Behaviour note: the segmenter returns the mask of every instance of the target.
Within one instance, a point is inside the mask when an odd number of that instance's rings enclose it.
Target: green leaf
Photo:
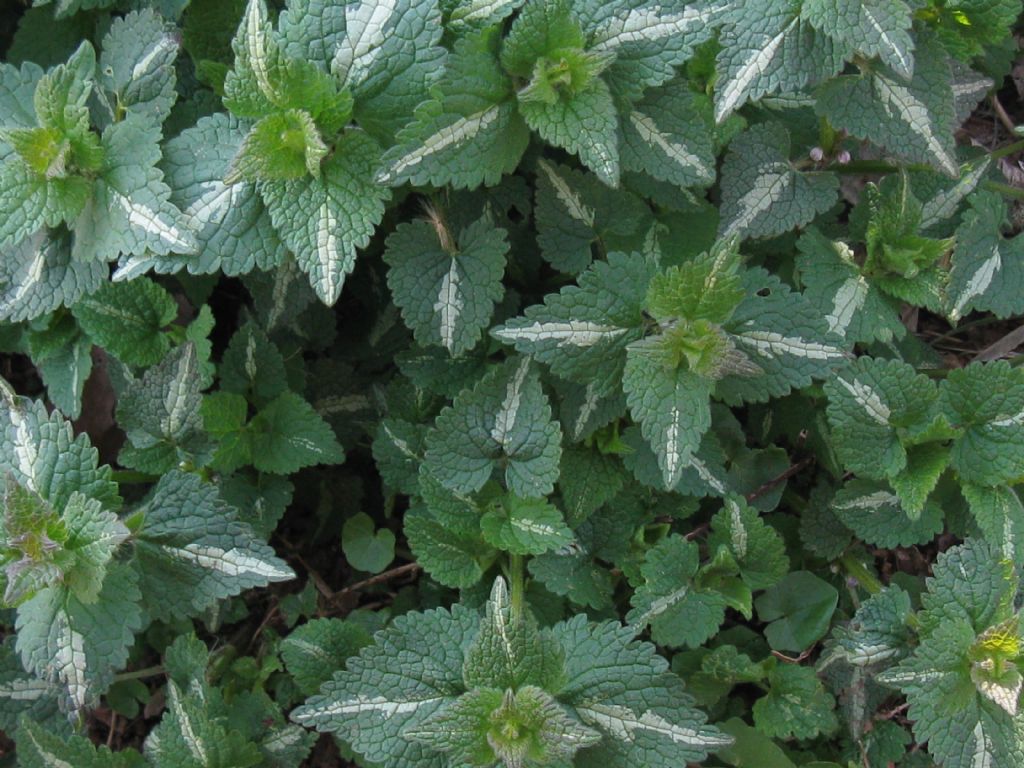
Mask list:
[[[826,318],[830,332],[850,342],[869,343],[876,340],[886,342],[902,338],[907,328],[899,321],[899,303],[884,293],[863,274],[852,249],[845,242],[829,239],[816,229],[810,227],[800,238],[796,246],[801,250],[797,260],[805,296]]]
[[[725,323],[744,298],[745,293],[740,275],[741,259],[739,255],[738,242],[734,237],[717,242],[710,250],[683,264],[669,267],[663,274],[655,276],[650,282],[645,303],[648,312],[663,323],[679,319],[694,322],[704,320],[714,323]]]
[[[833,431],[835,450],[846,467],[862,476],[880,479],[895,477],[907,468],[907,449],[911,443],[910,436],[929,427],[937,417],[938,390],[932,381],[903,361],[861,358],[826,384],[825,391],[829,399],[828,418]]]
[[[98,70],[99,76],[98,84],[106,92],[113,119],[119,119],[123,113],[135,113],[143,116],[157,125],[161,125],[169,114],[176,98],[176,78],[174,64],[181,43],[173,28],[151,9],[148,8],[115,18],[103,40]]]
[[[616,620],[589,624],[584,616],[578,615],[555,626],[549,631],[566,651],[564,681],[559,690],[559,700],[571,706],[582,721],[605,735],[600,743],[588,749],[583,759],[608,768],[628,768],[641,765],[653,768],[671,768],[691,762],[704,760],[709,752],[719,750],[731,744],[731,739],[715,727],[707,725],[705,715],[697,709],[678,676],[668,671],[667,664],[650,643],[636,643],[633,626],[622,627]]]
[[[351,90],[355,98],[355,116],[361,127],[379,140],[390,144],[395,134],[406,124],[416,108],[429,96],[431,87],[444,75],[446,52],[439,44],[443,31],[440,8],[436,2],[406,1],[384,4],[371,0],[365,0],[345,7],[345,35],[340,41],[330,63],[331,70],[344,87]],[[306,18],[299,18],[301,24],[307,24]]]
[[[769,693],[756,701],[753,707],[754,722],[759,731],[771,737],[783,739],[807,739],[830,734],[839,728],[835,712],[835,700],[824,688],[813,667],[803,667],[779,662],[768,677]]]
[[[479,561],[491,554],[478,536],[474,537],[452,529],[417,508],[412,508],[403,519],[403,531],[416,560],[435,581],[446,586],[456,588],[466,588],[477,584],[483,576],[483,570]]]
[[[244,182],[228,185],[224,181],[232,160],[238,153],[246,136],[246,127],[235,117],[220,113],[200,118],[198,122],[167,142],[164,149],[163,166],[171,193],[171,200],[192,220],[197,244],[196,255],[186,258],[165,257],[152,260],[157,271],[172,271],[184,267],[196,274],[212,273],[220,269],[229,275],[248,273],[255,267],[266,270],[283,262],[286,256],[285,247],[271,223],[270,216],[257,192],[255,184]]]
[[[519,555],[537,555],[569,545],[573,539],[572,533],[565,524],[561,511],[543,499],[524,499],[511,495],[492,503],[480,519],[480,526],[485,540],[498,549]]]
[[[259,408],[288,390],[287,374],[284,359],[279,349],[253,321],[244,325],[233,335],[223,356],[219,369],[222,392],[232,392],[243,396]]]
[[[949,67],[943,51],[938,46],[918,40],[913,78],[906,83],[902,76],[881,65],[867,69],[856,75],[842,75],[817,88],[815,109],[835,128],[842,129],[859,138],[869,140],[904,160],[929,164],[950,177],[959,177],[959,170],[953,146],[954,106]]]
[[[161,330],[177,317],[178,307],[171,295],[158,285],[146,278],[139,278],[132,281],[105,283],[95,292],[77,302],[73,309],[74,316],[84,332],[90,336],[95,344],[104,348],[126,364],[133,366],[148,366],[159,362],[167,352],[171,342]]]
[[[496,55],[497,36],[490,30],[459,39],[448,59],[444,75],[434,88],[438,96],[416,108],[415,119],[397,135],[398,143],[383,154],[377,178],[381,183],[396,186],[407,181],[415,185],[451,186],[465,188],[496,184],[501,176],[514,170],[527,146],[529,133],[512,100],[512,84],[500,68]]]
[[[216,487],[202,482],[198,476],[174,471],[161,477],[152,496],[136,514],[142,515],[141,527],[136,531],[136,556],[140,565],[142,591],[150,614],[165,618],[194,616],[221,600],[251,588],[294,578],[292,570],[276,556],[271,548],[256,538],[248,526],[236,520],[236,511],[220,500]]]
[[[722,200],[720,234],[724,236],[741,235],[746,238],[775,236],[806,224],[832,207],[837,202],[838,178],[832,173],[797,170],[790,161],[791,142],[789,132],[779,123],[765,123],[750,128],[731,142],[721,173]]]
[[[799,16],[799,7],[785,0],[766,0],[757,4],[739,3],[731,4],[723,15],[725,26],[721,34],[717,66],[720,75],[716,84],[715,117],[720,124],[734,111],[748,101],[755,101],[769,94],[802,91],[806,85],[834,76],[842,68],[843,52],[829,37],[818,32]]]
[[[251,440],[253,463],[258,470],[277,474],[289,474],[307,466],[341,463],[345,456],[330,427],[308,402],[292,392],[284,392],[266,406],[252,419],[247,428],[248,435]]]
[[[74,717],[93,703],[113,680],[114,671],[125,665],[135,632],[142,628],[139,592],[134,572],[129,566],[115,565],[108,570],[102,589],[94,602],[85,604],[64,586],[46,587],[20,606],[16,623],[17,647],[26,670],[61,687],[61,708]]]
[[[172,252],[190,254],[196,251],[196,242],[190,227],[191,222],[170,200],[170,191],[157,165],[160,159],[160,127],[139,114],[129,113],[125,119],[112,125],[104,131],[102,142],[105,159],[102,169],[93,184],[92,194],[79,217],[74,222],[75,235],[73,254],[77,259],[110,261],[121,255],[139,256],[148,250],[160,256]]]
[[[674,80],[662,87],[648,90],[643,97],[621,121],[622,141],[620,151],[623,170],[644,172],[656,179],[672,183],[680,187],[703,187],[711,184],[715,178],[715,169],[713,139],[714,132],[711,102],[705,97],[694,94],[684,80]]]
[[[656,453],[666,487],[673,487],[679,480],[692,454],[698,447],[711,422],[709,399],[712,386],[712,380],[682,368],[674,370],[668,366],[661,350],[649,343],[637,342],[628,347],[626,364],[623,376],[623,386],[631,414],[640,424],[643,435]]]
[[[756,600],[755,605],[760,621],[769,622],[765,632],[769,645],[775,650],[786,652],[802,652],[826,634],[838,601],[838,590],[808,571],[796,571],[790,573]]]
[[[911,609],[910,594],[895,586],[889,586],[862,603],[848,626],[838,627],[834,630],[838,651],[849,663],[859,666],[873,665],[903,657],[909,649],[908,639],[909,629],[907,625]]]
[[[354,622],[331,618],[319,618],[308,622],[297,628],[281,642],[281,655],[288,671],[302,692],[307,695],[315,694],[322,684],[330,680],[336,671],[344,668],[347,659],[355,655],[363,648],[373,643],[368,631]]]
[[[119,455],[119,462],[124,466],[159,475],[186,463],[202,464],[209,451],[208,439],[202,431],[200,382],[196,345],[187,343],[171,351],[159,364],[147,370],[141,379],[131,382],[121,394],[117,407],[118,424],[125,430],[130,445],[123,447]]]
[[[774,528],[763,521],[755,509],[751,508],[739,497],[726,498],[724,507],[712,518],[708,549],[712,553],[723,547],[731,554],[739,568],[741,578],[753,590],[767,589],[777,583],[789,571],[789,561],[782,538]]]
[[[376,531],[372,518],[361,512],[346,520],[342,532],[342,548],[350,565],[358,570],[376,573],[383,571],[395,558],[395,534],[385,526]]]
[[[19,730],[18,756],[19,764],[27,768],[49,768],[53,766],[72,765],[76,768],[144,768],[145,762],[136,750],[128,748],[115,753],[105,746],[97,747],[86,737],[74,735],[65,738],[26,718],[21,720]]]
[[[647,552],[641,571],[644,580],[631,599],[632,608],[626,616],[627,623],[639,629],[650,625],[652,639],[660,645],[698,647],[717,632],[725,617],[726,600],[718,592],[701,589],[694,581],[699,563],[699,551],[697,545],[681,536],[673,535],[664,539]]]
[[[0,319],[10,322],[35,319],[62,306],[71,306],[81,297],[98,289],[107,278],[109,270],[102,262],[78,262],[71,257],[71,237],[58,231],[43,229],[26,238],[0,258]]]
[[[962,490],[972,513],[984,537],[989,543],[1000,551],[1005,559],[1017,563],[1024,559],[1024,507],[1015,489],[1006,486],[988,487],[964,485]]]
[[[224,178],[225,184],[232,184],[242,181],[275,181],[299,179],[309,175],[315,178],[320,176],[320,164],[329,151],[309,113],[298,108],[267,115],[256,122],[246,135],[231,163]]]
[[[551,492],[558,477],[561,451],[561,428],[551,417],[551,411],[536,372],[532,371],[529,358],[513,358],[501,366],[496,366],[471,390],[465,390],[437,418],[434,430],[427,435],[425,466],[444,485],[454,491],[465,493],[477,491],[489,480],[496,466],[504,465],[504,478],[507,488],[514,494],[528,498],[538,498]]]
[[[388,238],[384,258],[389,267],[388,284],[394,301],[401,308],[404,319],[421,345],[440,344],[453,356],[459,356],[474,347],[491,318],[495,303],[505,294],[502,282],[509,246],[506,231],[493,225],[488,214],[462,229],[455,239],[442,221],[433,224],[423,221],[400,224]]]
[[[1024,370],[1010,367],[1005,361],[986,364],[974,363],[965,368],[951,371],[940,392],[943,410],[953,425],[964,430],[951,447],[951,465],[964,484],[994,486],[1014,481],[1024,475],[1024,431],[1020,428],[1024,420]]]
[[[643,326],[643,304],[648,284],[657,267],[652,257],[611,253],[606,261],[596,262],[579,277],[577,286],[564,287],[559,293],[546,296],[543,305],[528,306],[522,317],[512,319],[493,329],[491,335],[548,365],[554,374],[588,385],[588,390],[594,398],[617,391],[626,360],[625,347],[640,337]]]
[[[355,131],[347,131],[335,143],[333,155],[322,165],[320,177],[264,183],[261,190],[275,228],[286,245],[293,251],[300,266],[310,277],[311,283],[322,301],[329,305],[338,300],[346,275],[354,268],[357,250],[366,246],[383,215],[389,192],[372,180],[380,148],[372,138]]]
[[[462,670],[464,654],[477,634],[480,620],[478,614],[460,605],[454,605],[451,612],[441,609],[399,616],[357,656],[349,659],[346,667],[321,687],[321,691],[291,713],[292,721],[325,732],[336,733],[367,761],[403,768],[442,765],[424,746],[402,738],[403,733],[412,731],[464,691]],[[396,657],[403,659],[400,665],[395,664]]]
[[[947,292],[947,316],[955,323],[972,311],[987,311],[1003,318],[1024,313],[1024,238],[1005,239],[1000,235],[1006,216],[1006,207],[999,195],[993,192],[980,191],[968,198],[970,208],[964,213],[961,224],[957,229]]]
[[[47,388],[47,396],[51,402],[70,418],[78,418],[81,413],[84,386],[92,371],[92,342],[79,333],[65,347],[43,359],[39,358],[35,359],[37,369]]]
[[[455,32],[458,36],[463,37],[472,32],[480,30],[493,25],[505,19],[521,6],[525,0],[444,0],[442,4],[446,17],[445,27]]]
[[[770,397],[778,397],[807,386],[815,378],[824,378],[849,359],[844,344],[827,331],[827,323],[809,301],[774,277],[754,268],[743,275],[746,297],[723,326],[731,342],[749,358],[742,370],[748,370],[751,364],[761,371],[756,375],[730,375],[717,381],[715,394],[729,402],[763,402]]]
[[[817,29],[831,37],[851,51],[870,57],[876,56],[904,79],[911,79],[914,67],[914,41],[911,35],[911,8],[902,0],[870,0],[854,3],[847,3],[840,0],[807,0],[801,7],[800,15]]]
[[[831,507],[837,518],[867,543],[886,548],[903,547],[928,543],[943,529],[944,517],[942,507],[936,503],[925,504],[913,514],[901,503],[901,499],[882,483],[858,478],[849,481],[835,495]]]
[[[572,446],[563,451],[561,462],[559,485],[566,513],[566,519],[570,527],[576,528],[600,507],[614,498],[624,486],[625,474],[620,462],[596,449],[579,446]]]

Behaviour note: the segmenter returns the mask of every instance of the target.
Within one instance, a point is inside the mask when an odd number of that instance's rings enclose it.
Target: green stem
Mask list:
[[[989,153],[989,158],[994,161],[1018,152],[1024,150],[1024,140],[1021,140],[1001,148]]]
[[[1008,184],[987,180],[981,182],[984,188],[1017,200],[1024,200],[1024,189],[1019,188]]]
[[[150,667],[135,671],[125,672],[115,675],[114,682],[120,682],[130,680],[152,677],[166,674],[165,668],[161,665]]]
[[[522,555],[510,554],[509,569],[511,600],[511,618],[514,623],[522,616],[524,602],[525,582],[525,560]]]
[[[847,574],[855,579],[861,587],[865,589],[870,595],[875,595],[884,589],[884,585],[880,581],[853,553],[848,551],[841,556],[840,563]]]

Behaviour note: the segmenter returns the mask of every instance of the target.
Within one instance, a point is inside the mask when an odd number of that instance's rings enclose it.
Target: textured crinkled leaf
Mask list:
[[[60,514],[67,531],[67,539],[62,545],[70,560],[62,580],[72,596],[83,604],[91,604],[97,601],[114,553],[129,536],[129,531],[113,512],[105,511],[100,502],[76,492],[70,498]]]
[[[827,330],[827,322],[808,300],[762,270],[754,269],[744,275],[746,298],[736,309],[724,327],[735,344],[761,371],[759,375],[744,376],[732,375],[717,381],[716,394],[728,401],[762,402],[771,397],[777,397],[808,385],[813,378],[823,378],[847,361],[847,345]]]
[[[117,417],[119,426],[125,430],[130,445],[123,447],[118,457],[121,464],[157,475],[167,472],[185,462],[201,463],[209,447],[202,429],[200,384],[197,349],[193,343],[187,343],[171,351],[158,365],[147,370],[141,379],[131,382],[118,398]]]
[[[346,5],[328,0],[291,0],[278,17],[278,40],[286,56],[293,59],[306,59],[327,68],[346,33]]]
[[[626,476],[620,463],[614,458],[592,448],[580,446],[573,446],[563,450],[559,484],[568,523],[571,528],[576,528],[596,510],[614,497],[623,487]]]
[[[472,492],[480,489],[491,476],[495,468],[504,465],[504,479],[509,490],[523,497],[536,498],[550,493],[558,476],[561,451],[561,430],[557,421],[552,420],[550,408],[536,372],[532,371],[529,358],[515,358],[493,369],[471,390],[465,390],[437,418],[434,431],[428,434],[425,464],[429,471],[447,487],[458,492]]]
[[[441,5],[445,13],[446,21],[445,26],[460,36],[489,27],[505,19],[521,6],[525,0],[442,0]]]
[[[186,268],[194,274],[212,273],[220,269],[230,276],[250,272],[254,267],[265,270],[280,264],[285,258],[285,248],[253,183],[247,182],[226,185],[223,180],[246,135],[246,126],[233,116],[218,113],[201,119],[195,124],[166,143],[162,163],[171,192],[171,201],[180,208],[192,223],[198,247],[195,256],[142,257],[137,260],[161,272]]]
[[[356,100],[355,116],[361,127],[380,140],[389,142],[397,131],[406,124],[416,107],[426,99],[431,86],[441,78],[445,68],[446,51],[439,44],[443,29],[440,9],[435,1],[408,0],[398,1],[363,0],[345,7],[345,36],[341,38],[331,61],[331,69],[344,87],[351,90]]]
[[[816,92],[816,111],[838,129],[842,129],[859,138],[867,139],[906,161],[927,163],[953,178],[960,174],[953,146],[954,108],[949,66],[943,52],[933,44],[925,45],[919,40],[913,78],[908,82],[883,66],[855,75],[843,75],[821,86]]]
[[[407,181],[417,185],[451,185],[457,188],[474,188],[482,183],[495,184],[501,176],[515,169],[529,140],[529,132],[515,108],[511,83],[498,65],[496,50],[497,38],[491,30],[458,40],[447,62],[445,74],[435,87],[440,97],[420,105],[416,111],[415,120],[398,134],[398,143],[384,154],[377,177],[381,183],[395,186]]]
[[[638,628],[650,626],[652,639],[658,644],[674,647],[698,647],[717,632],[725,617],[726,601],[719,593],[700,589],[693,581],[699,564],[699,552],[696,543],[674,534],[661,541],[647,552],[641,571],[644,581],[631,598],[632,608],[626,616],[627,623]]]
[[[247,431],[252,443],[252,458],[254,466],[260,471],[278,474],[289,474],[307,466],[342,463],[346,455],[330,427],[310,404],[298,395],[289,391],[281,394],[260,411],[249,423]]]
[[[1024,559],[1024,506],[1015,490],[1007,486],[988,487],[964,485],[962,490],[977,524],[986,540],[1001,553],[1005,559],[1020,564]]]
[[[531,576],[539,581],[549,591],[558,595],[564,595],[574,604],[600,610],[611,608],[614,583],[609,570],[596,562],[584,552],[561,550],[529,559],[529,569]]]
[[[495,548],[519,555],[537,555],[569,545],[573,538],[572,533],[566,525],[561,512],[557,507],[542,499],[522,499],[509,495],[498,503],[493,503],[480,520],[480,526],[485,540]]]
[[[935,503],[928,503],[915,515],[910,515],[904,508],[898,496],[883,483],[854,478],[835,494],[831,507],[836,516],[861,539],[870,544],[885,548],[903,547],[928,543],[943,529],[944,516],[941,506]]]
[[[278,348],[255,322],[248,322],[233,335],[223,356],[219,368],[221,390],[240,394],[259,408],[289,389],[284,358]]]
[[[759,731],[774,738],[785,739],[794,738],[805,739],[832,733],[838,728],[834,698],[824,688],[813,667],[803,667],[783,663],[777,665],[769,676],[769,692],[752,706],[754,722]]]
[[[706,321],[716,324],[726,322],[744,298],[744,288],[740,274],[741,259],[737,241],[734,237],[717,242],[706,252],[680,265],[674,265],[652,279],[649,285],[645,303],[648,312],[664,324],[680,319],[693,322]]]
[[[465,690],[462,672],[464,656],[479,630],[479,614],[460,605],[454,605],[451,613],[441,609],[402,615],[375,638],[375,642],[347,661],[347,668],[321,687],[321,692],[291,713],[291,718],[297,723],[337,734],[368,761],[401,768],[441,768],[445,762],[422,746],[402,738],[401,733],[415,728]],[[396,667],[395,658],[403,659]]]
[[[675,76],[678,67],[692,57],[695,48],[713,36],[716,20],[724,5],[720,2],[684,3],[680,2],[652,3],[647,0],[617,0],[607,3],[585,2],[574,8],[587,37],[589,50],[602,55],[613,55],[614,59],[604,77],[615,92],[630,100],[636,100],[646,88],[661,85]]]
[[[346,660],[373,642],[370,634],[359,624],[334,618],[317,618],[295,629],[280,643],[281,655],[288,672],[305,695],[312,695],[338,671],[344,668]]]
[[[550,366],[555,374],[587,385],[589,393],[596,399],[618,390],[625,359],[625,347],[641,335],[643,323],[643,303],[648,283],[657,269],[653,257],[634,254],[611,253],[606,261],[595,263],[580,275],[577,286],[570,286],[546,297],[543,305],[528,306],[522,317],[512,319],[492,330],[491,335]]]
[[[99,501],[107,508],[118,508],[121,502],[116,483],[112,481],[110,466],[98,464],[98,453],[85,434],[75,436],[71,424],[58,412],[48,413],[42,402],[4,394],[0,402],[0,427],[3,431],[0,447],[0,473],[11,474],[17,483],[35,492],[57,510],[61,510],[75,491]]]
[[[834,633],[839,651],[848,662],[859,666],[873,665],[901,658],[909,651],[907,622],[911,611],[911,601],[908,593],[896,586],[889,586],[864,601],[858,609],[849,625],[837,628]]]
[[[422,462],[427,429],[425,425],[415,424],[399,419],[385,418],[378,424],[373,441],[373,454],[378,470],[387,486],[398,492],[412,495],[417,492],[419,467]]]
[[[907,466],[907,452],[903,441],[908,429],[921,429],[931,422],[937,411],[938,389],[927,376],[917,373],[911,365],[897,360],[883,360],[863,357],[824,385],[829,401],[827,414],[833,431],[835,450],[846,467],[861,475],[878,479],[895,476]]]
[[[537,165],[535,203],[534,210],[537,232],[537,240],[544,258],[560,271],[574,273],[582,272],[592,261],[594,244],[614,253],[620,243],[627,243],[631,247],[650,230],[654,222],[646,203],[634,194],[624,189],[611,189],[594,175],[539,159]]]
[[[102,51],[99,61],[99,85],[107,92],[110,105],[119,111],[139,114],[159,125],[163,123],[176,99],[176,80],[174,64],[180,45],[180,38],[174,34],[174,28],[151,9],[147,8],[115,19],[102,42]]]
[[[147,251],[163,256],[171,252],[187,254],[196,252],[196,242],[189,219],[170,200],[170,191],[157,164],[160,159],[160,127],[139,113],[129,113],[125,119],[110,126],[102,136],[105,159],[104,165],[93,185],[91,198],[74,224],[73,255],[80,260],[112,261],[120,255],[137,256]]]
[[[142,588],[148,611],[156,617],[184,617],[196,615],[225,597],[233,596],[247,589],[294,578],[292,570],[276,556],[271,548],[256,538],[248,526],[237,521],[235,510],[220,500],[216,487],[205,483],[196,475],[173,471],[160,478],[152,498],[142,507],[143,522],[136,534],[136,556],[140,566]]]
[[[108,267],[100,262],[80,262],[72,259],[70,237],[57,231],[43,229],[26,238],[0,258],[0,319],[13,322],[33,319],[63,306],[71,306],[82,296],[95,290],[107,279]]]
[[[921,635],[926,636],[942,626],[966,621],[978,635],[989,627],[1008,619],[1012,614],[1012,600],[1018,585],[1009,564],[1000,560],[999,551],[994,545],[981,539],[969,538],[963,544],[939,554],[933,567],[933,575],[927,581],[928,592],[921,599],[923,610],[918,613]]]
[[[668,368],[662,354],[639,341],[628,348],[623,380],[623,386],[631,414],[640,424],[643,435],[657,455],[666,487],[675,486],[711,422],[709,399],[713,384],[711,380],[682,368],[675,370]]]
[[[932,191],[930,195],[918,194],[923,201],[920,225],[922,230],[926,231],[953,217],[957,212],[962,201],[976,189],[991,166],[991,160],[987,154],[983,154],[960,165],[958,178],[954,181],[942,175],[934,174],[927,180],[931,182],[927,188]]]
[[[623,462],[637,480],[643,484],[659,490],[672,490],[678,493],[699,497],[710,496],[721,497],[727,493],[729,482],[725,468],[725,455],[712,432],[705,432],[698,447],[684,463],[678,482],[672,486],[666,486],[659,464],[659,458],[642,435],[639,427],[629,427],[622,435],[623,443],[630,448],[630,452],[623,455]]]
[[[976,485],[991,486],[1014,481],[1024,474],[1024,385],[1024,370],[1010,367],[1006,361],[985,364],[975,363],[965,368],[951,371],[941,389],[941,402],[945,413],[953,425],[965,430],[951,447],[951,465],[958,473],[963,482]]]
[[[310,281],[322,301],[329,305],[338,300],[346,275],[354,268],[357,250],[365,247],[384,213],[384,203],[390,196],[389,191],[372,181],[380,150],[374,139],[355,131],[348,131],[336,142],[333,156],[323,164],[320,177],[262,184],[261,191],[275,228],[294,254],[300,266],[310,277]]]
[[[452,588],[468,588],[478,583],[484,574],[478,558],[487,552],[480,539],[450,528],[423,511],[413,508],[403,518],[403,531],[417,561],[431,577],[439,583]]]
[[[13,738],[17,731],[19,718],[25,716],[39,723],[53,724],[58,729],[67,722],[59,711],[58,704],[59,686],[47,681],[36,677],[25,670],[15,650],[15,638],[10,635],[0,647],[0,726],[8,736]]]
[[[506,231],[494,226],[486,215],[461,230],[454,241],[439,241],[439,234],[428,222],[420,221],[400,224],[388,238],[384,259],[389,266],[388,283],[394,301],[402,309],[403,317],[421,345],[441,344],[455,357],[475,347],[490,320],[495,303],[505,294],[502,282],[509,245]]]
[[[18,156],[10,156],[0,166],[0,214],[3,218],[0,222],[0,248],[8,250],[16,246],[24,239],[45,226],[58,227],[65,223],[74,221],[86,205],[94,186],[78,175],[47,177],[30,168]]]
[[[76,302],[73,313],[81,328],[97,345],[102,347],[126,364],[134,366],[147,366],[159,362],[168,350],[171,342],[161,330],[175,319],[178,309],[177,304],[168,292],[145,277],[126,282],[105,283],[95,292]]]
[[[721,47],[717,63],[720,74],[716,84],[715,117],[719,123],[744,104],[774,93],[798,92],[807,85],[830,77],[839,71],[843,63],[843,50],[828,36],[816,31],[812,25],[800,18],[799,7],[785,0],[766,0],[758,3],[732,3],[723,15],[725,26],[720,37]]]
[[[547,142],[578,156],[581,162],[609,186],[618,186],[620,167],[618,147],[617,116],[611,92],[603,80],[596,78],[584,89],[568,97],[562,97],[552,104],[536,101],[520,102],[519,111],[528,126]]]
[[[87,737],[75,735],[64,737],[26,717],[21,722],[18,731],[18,763],[25,768],[62,768],[69,765],[78,768],[144,768],[145,762],[138,752],[131,748],[112,752],[108,746],[96,747]]]
[[[224,179],[226,183],[293,180],[310,175],[317,178],[320,173],[320,164],[329,151],[311,115],[303,109],[291,109],[272,113],[259,119],[248,131],[231,163]]]
[[[908,79],[912,76],[914,67],[914,40],[910,33],[912,20],[910,6],[902,0],[861,0],[857,3],[844,0],[809,0],[801,6],[801,16],[817,28],[843,45],[850,51],[872,57],[877,56],[892,69],[903,77]]]
[[[711,104],[707,98],[693,93],[685,81],[675,80],[659,88],[647,91],[642,99],[621,120],[621,162],[624,170],[644,172],[656,179],[673,183],[681,187],[706,186],[715,179],[715,169],[713,139],[714,134]]]
[[[789,563],[784,543],[779,533],[759,516],[758,512],[739,497],[726,497],[723,509],[712,518],[710,535],[708,541],[709,552],[713,553],[721,547],[726,547],[738,565],[741,577],[752,590],[766,589],[778,582],[788,571]]]
[[[852,249],[842,241],[831,240],[814,228],[806,230],[797,243],[800,253],[797,260],[805,296],[826,318],[830,331],[848,342],[868,343],[876,340],[885,341],[902,338],[907,329],[900,321],[898,303],[882,292],[861,272]]]
[[[606,735],[601,742],[583,753],[579,759],[612,768],[629,768],[640,765],[656,768],[669,768],[704,759],[708,752],[719,750],[731,743],[731,739],[713,726],[706,725],[706,716],[696,708],[678,676],[667,671],[667,665],[651,644],[635,641],[635,628],[614,622],[588,623],[585,616],[579,615],[553,626],[549,633],[566,649],[565,682],[560,686],[559,700],[571,705],[581,720]]]
[[[71,716],[76,716],[86,707],[91,706],[113,680],[114,672],[124,666],[136,631],[142,627],[139,592],[135,574],[129,566],[118,565],[110,568],[103,582],[103,587],[95,603],[84,604],[64,586],[46,587],[19,608],[16,626],[18,649],[25,667],[38,677],[57,683],[61,688],[61,707]]]
[[[789,161],[790,137],[785,128],[775,122],[753,126],[731,142],[721,173],[722,197],[720,234],[725,235],[739,234],[748,237],[766,237],[778,235],[805,224],[835,205],[838,194],[838,178],[832,173],[797,171]]]
[[[1024,239],[1017,237],[1010,239],[1003,238],[1000,233],[1006,218],[1006,206],[996,192],[981,191],[969,197],[970,208],[964,213],[962,221],[956,232],[956,246],[952,256],[952,267],[947,288],[947,316],[955,323],[972,311],[988,311],[1002,318],[1024,313]]]

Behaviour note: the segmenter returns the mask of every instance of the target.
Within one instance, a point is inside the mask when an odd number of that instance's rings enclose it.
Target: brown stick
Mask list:
[[[334,593],[334,600],[336,601],[343,597],[374,585],[383,583],[395,578],[408,574],[416,573],[423,568],[418,562],[411,562],[400,566],[396,567],[358,582]]]
[[[747,494],[745,498],[749,502],[753,501],[765,495],[779,485],[800,472],[814,462],[814,457],[808,457],[790,466],[784,471],[775,477],[766,482],[753,491]]]

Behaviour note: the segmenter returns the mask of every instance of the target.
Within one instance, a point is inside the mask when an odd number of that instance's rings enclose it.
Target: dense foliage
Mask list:
[[[299,766],[679,768],[691,763],[742,768],[1007,768],[1024,765],[1019,582],[1024,559],[1024,373],[1014,333],[971,358],[942,345],[973,328],[1008,330],[1024,311],[1024,241],[1008,218],[1023,190],[1001,181],[1000,161],[1021,151],[1008,113],[988,146],[960,128],[1012,71],[1019,2],[1004,0],[288,0],[53,0],[14,14],[0,75],[0,465],[2,471],[0,725],[24,767],[295,768]]]

